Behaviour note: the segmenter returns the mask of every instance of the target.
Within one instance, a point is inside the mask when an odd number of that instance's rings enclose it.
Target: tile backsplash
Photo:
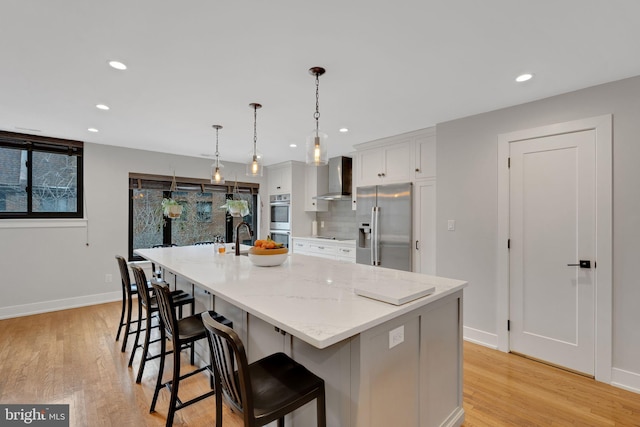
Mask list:
[[[318,235],[323,236],[335,237],[342,239],[356,239],[355,212],[352,208],[351,198],[344,201],[330,201],[328,204],[328,212],[316,212],[316,219],[318,223]],[[319,227],[324,220],[324,228]]]

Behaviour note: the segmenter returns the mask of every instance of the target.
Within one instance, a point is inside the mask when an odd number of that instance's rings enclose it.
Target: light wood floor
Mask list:
[[[148,409],[152,397],[157,365],[153,362],[148,365],[141,385],[135,384],[135,370],[127,367],[129,352],[120,353],[120,342],[114,342],[120,307],[119,302],[0,321],[0,403],[70,403],[71,426],[164,426],[168,393],[162,390],[155,414],[149,414]],[[464,408],[466,413],[465,426],[640,426],[640,395],[623,390],[517,356],[500,352],[465,342],[464,379]],[[210,398],[178,412],[174,424],[194,426],[215,425],[214,399]],[[181,395],[186,398],[208,388],[208,380],[204,375],[187,380],[181,387]],[[241,426],[241,420],[225,408],[223,416],[225,427]],[[137,370],[137,356],[133,364]]]

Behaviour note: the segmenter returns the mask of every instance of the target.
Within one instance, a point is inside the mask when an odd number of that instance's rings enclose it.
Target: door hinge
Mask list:
[[[510,320],[507,320],[507,330],[510,331]]]
[[[507,249],[510,249],[510,239],[508,239],[507,245]]]
[[[508,168],[510,168],[510,156],[508,159]]]

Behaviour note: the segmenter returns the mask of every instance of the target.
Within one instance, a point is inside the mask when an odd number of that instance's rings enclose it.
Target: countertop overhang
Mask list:
[[[292,253],[280,267],[259,267],[252,264],[248,257],[214,253],[210,246],[185,246],[168,248],[138,249],[135,253],[163,267],[247,312],[320,349],[325,348],[387,321],[443,298],[462,289],[467,285],[465,281],[364,265],[348,263]],[[354,288],[366,283],[391,286],[395,283],[426,285],[435,285],[435,293],[398,306],[355,295]]]

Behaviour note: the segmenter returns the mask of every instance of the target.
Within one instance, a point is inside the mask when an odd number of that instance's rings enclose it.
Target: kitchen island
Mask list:
[[[273,352],[284,351],[326,381],[327,425],[338,427],[461,425],[464,417],[462,406],[462,309],[464,281],[443,278],[293,254],[279,267],[256,267],[245,256],[219,255],[206,245],[135,250],[137,254],[163,267],[168,274],[194,284],[212,297],[212,308],[230,318],[246,346],[250,362]],[[357,295],[353,288],[394,288],[416,289],[434,286],[434,293],[398,306]],[[290,426],[314,426],[315,405],[308,405],[293,414]]]

